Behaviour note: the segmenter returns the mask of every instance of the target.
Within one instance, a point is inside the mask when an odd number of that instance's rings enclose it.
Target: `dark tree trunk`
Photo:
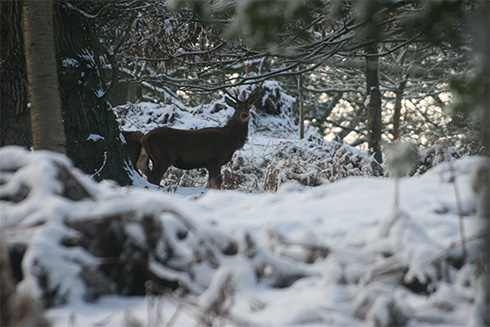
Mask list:
[[[366,53],[367,53],[366,60],[366,77],[367,93],[369,97],[369,101],[367,104],[368,147],[374,152],[374,157],[378,162],[382,163],[381,140],[382,123],[381,118],[381,94],[379,88],[379,70],[377,53],[378,53],[376,44],[368,47]]]
[[[74,161],[75,165],[98,180],[105,179],[112,179],[123,185],[131,184],[129,174],[129,160],[127,150],[120,137],[120,132],[114,114],[104,96],[105,89],[104,76],[99,59],[102,54],[97,38],[93,31],[94,23],[89,21],[73,10],[68,9],[65,3],[61,2],[55,6],[56,11],[55,18],[56,43],[58,58],[58,67],[60,74],[61,95],[67,141],[67,148],[68,156]]]
[[[27,81],[24,50],[24,40],[21,26],[22,8],[22,1],[0,1],[0,23],[1,35],[0,60],[1,60],[0,69],[0,146],[13,145],[28,147],[32,146],[32,138],[31,134],[27,95]]]
[[[304,123],[305,119],[304,106],[303,87],[302,76],[300,73],[297,78],[298,95],[299,109],[299,117],[300,135],[300,139],[304,139]]]

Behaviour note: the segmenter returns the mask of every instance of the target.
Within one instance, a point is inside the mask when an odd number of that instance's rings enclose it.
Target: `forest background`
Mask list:
[[[336,140],[371,150],[377,160],[382,163],[382,143],[403,139],[427,149],[435,144],[453,149],[457,156],[488,153],[488,124],[482,123],[488,120],[488,3],[484,1],[237,1],[54,1],[53,19],[56,60],[52,63],[59,80],[59,95],[68,156],[86,173],[93,174],[103,168],[95,178],[115,180],[124,186],[131,183],[127,170],[128,161],[111,107],[129,102],[148,101],[168,103],[178,101],[193,106],[221,97],[223,89],[244,84],[259,84],[269,79],[279,81],[286,92],[296,98],[297,119],[314,127],[329,140]],[[5,0],[2,5],[2,75],[1,146],[12,144],[28,147],[33,144],[30,125],[21,2]],[[93,142],[91,134],[101,135],[100,141]]]

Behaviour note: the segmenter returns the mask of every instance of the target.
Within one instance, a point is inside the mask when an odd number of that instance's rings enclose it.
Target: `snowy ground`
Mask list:
[[[56,326],[86,326],[157,325],[192,326],[213,319],[227,325],[278,326],[320,325],[349,326],[377,325],[388,326],[393,324],[474,326],[478,318],[483,278],[480,272],[483,225],[477,214],[477,196],[471,186],[476,167],[484,162],[479,158],[460,159],[453,166],[460,191],[468,255],[467,264],[459,268],[461,253],[458,211],[449,164],[442,164],[420,177],[401,180],[401,208],[393,208],[394,181],[390,179],[354,177],[313,188],[294,183],[284,185],[275,193],[245,193],[238,191],[206,191],[196,188],[186,194],[171,194],[141,189],[122,189],[109,184],[97,184],[75,171],[74,175],[91,195],[91,200],[72,201],[60,196],[60,188],[53,176],[58,165],[69,165],[64,158],[41,152],[33,154],[17,148],[5,148],[0,151],[3,166],[2,179],[9,181],[0,188],[1,199],[6,199],[24,186],[31,191],[21,202],[2,202],[2,227],[8,242],[15,243],[20,238],[29,245],[22,265],[26,277],[18,286],[20,291],[39,295],[43,293],[35,278],[41,269],[48,270],[48,284],[65,304],[52,307],[47,314]],[[65,248],[59,244],[62,237],[76,233],[64,224],[88,218],[100,219],[131,210],[144,212],[133,221],[143,220],[142,215],[156,213],[163,226],[176,230],[192,225],[186,238],[173,241],[174,251],[180,251],[178,260],[188,260],[189,271],[175,277],[192,286],[192,291],[182,298],[171,294],[130,297],[106,295],[92,303],[85,303],[86,287],[80,280],[75,262],[91,263],[94,257],[81,247]],[[235,241],[239,250],[233,255],[215,254],[212,260],[195,260],[194,242],[218,242],[226,239]],[[141,242],[146,238],[135,226],[126,226],[125,232]],[[8,158],[16,158],[22,165],[13,176],[6,176],[5,169],[15,170]],[[150,268],[167,276],[171,274],[156,261],[150,263]],[[416,288],[415,279],[424,286]]]
[[[121,188],[110,182],[96,183],[73,167],[66,157],[40,151],[34,153],[15,147],[0,148],[0,196],[2,239],[9,245],[25,249],[22,264],[23,279],[17,286],[17,292],[41,298],[49,307],[47,315],[55,326],[196,326],[200,325],[249,326],[482,326],[488,304],[484,299],[486,258],[483,252],[486,231],[479,202],[478,174],[486,163],[483,158],[471,157],[443,163],[415,177],[401,179],[399,208],[394,206],[395,181],[364,152],[345,145],[325,142],[311,132],[305,141],[294,140],[295,126],[289,119],[262,116],[257,112],[247,146],[237,153],[233,163],[226,168],[240,177],[241,185],[234,190],[214,191],[203,188],[206,178],[204,174],[169,172],[162,184],[166,186],[178,180],[179,187],[155,189],[139,187]],[[174,111],[189,129],[211,124],[221,125],[229,115],[229,108],[213,111],[213,105]],[[173,110],[167,106],[145,104],[146,110],[126,112],[120,124],[126,129],[139,129],[145,119],[152,124]],[[175,293],[163,289],[162,281],[176,282],[180,287]],[[460,221],[464,226],[466,257],[463,262]],[[142,268],[151,282],[135,285]],[[280,127],[283,133],[271,133],[264,125]],[[140,186],[148,186],[144,180],[135,176]],[[199,109],[204,120],[194,119]],[[182,187],[196,181],[195,187]],[[269,180],[274,168],[278,172]]]

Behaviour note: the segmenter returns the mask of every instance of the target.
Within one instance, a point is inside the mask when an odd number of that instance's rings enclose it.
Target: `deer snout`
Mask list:
[[[245,113],[241,113],[240,116],[240,118],[245,121],[246,120],[249,118],[249,114],[244,112]]]

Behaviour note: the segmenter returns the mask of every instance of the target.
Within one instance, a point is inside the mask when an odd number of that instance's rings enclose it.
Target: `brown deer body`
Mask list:
[[[249,111],[260,94],[259,88],[256,88],[244,102],[237,99],[225,98],[226,103],[236,110],[225,126],[221,127],[206,128],[197,130],[183,130],[166,127],[160,127],[151,131],[141,139],[142,147],[137,166],[148,178],[149,182],[159,185],[164,174],[171,165],[181,169],[207,168],[209,175],[208,187],[220,189],[222,184],[221,167],[230,161],[235,151],[243,147],[248,135]],[[151,172],[148,165],[149,158],[152,160],[153,166]]]

